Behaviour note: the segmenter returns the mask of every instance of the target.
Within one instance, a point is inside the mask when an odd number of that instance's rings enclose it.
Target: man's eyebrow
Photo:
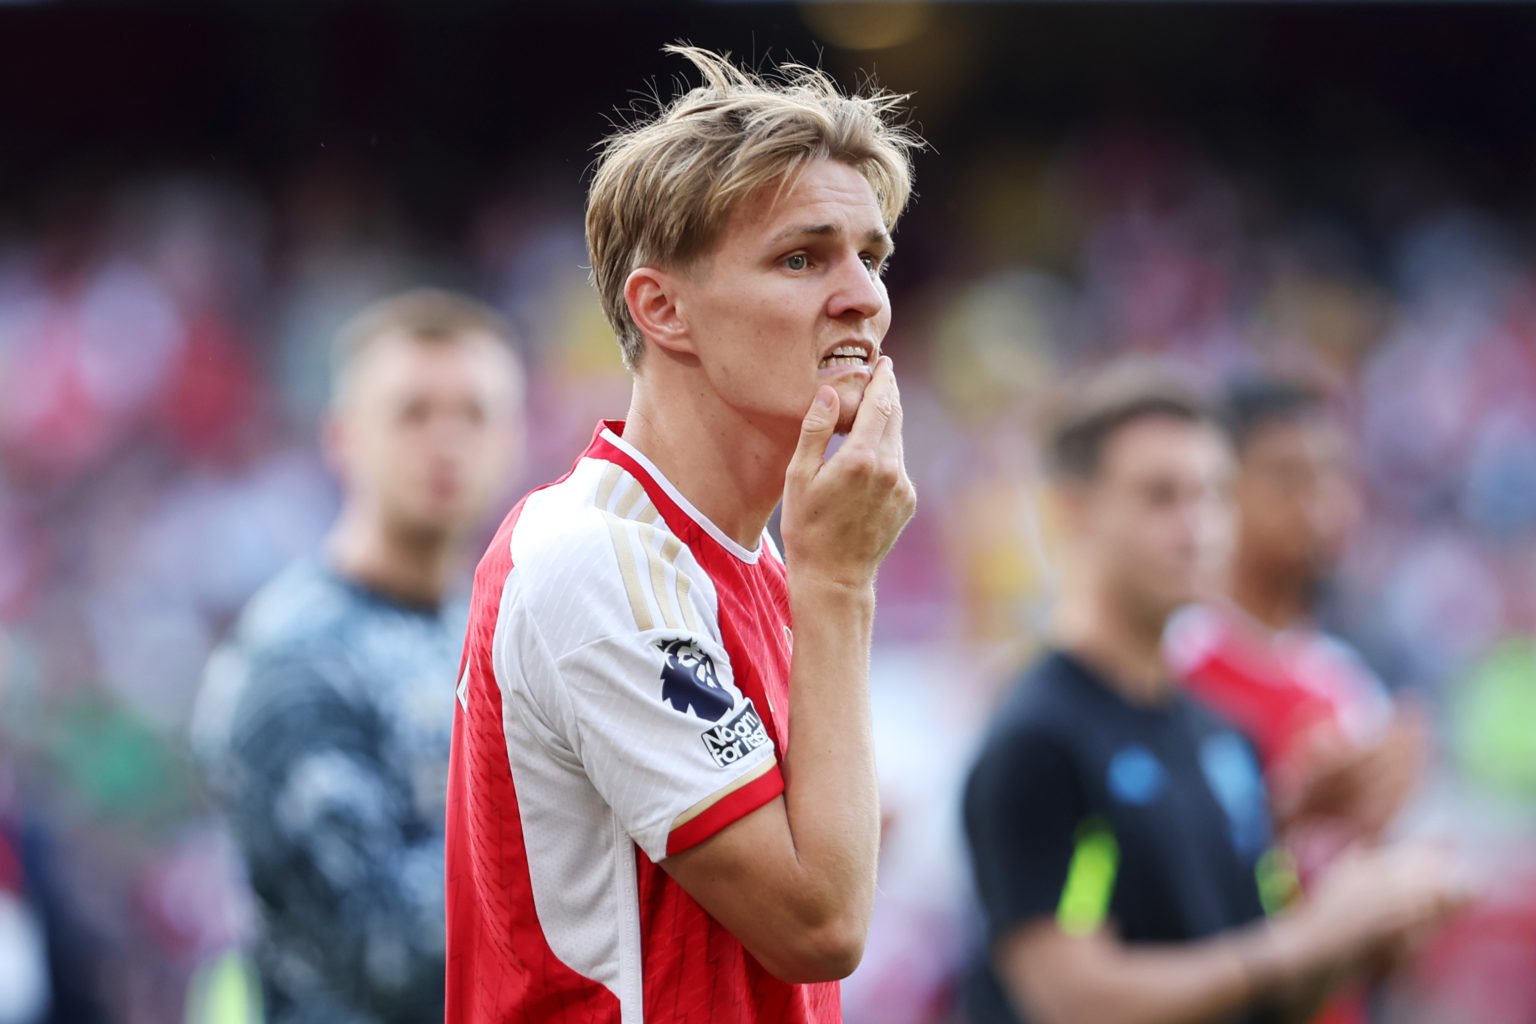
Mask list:
[[[775,234],[770,240],[770,245],[774,245],[797,238],[808,236],[834,236],[840,233],[838,228],[834,224],[827,223],[823,224],[791,226]]]
[[[818,237],[838,236],[842,233],[838,226],[828,223],[820,224],[795,226],[784,229],[770,239],[769,245],[777,245],[792,239],[809,236]],[[894,247],[888,231],[883,228],[875,228],[866,235],[866,243],[888,250]]]

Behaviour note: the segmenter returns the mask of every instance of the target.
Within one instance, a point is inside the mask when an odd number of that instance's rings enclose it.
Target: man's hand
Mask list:
[[[1317,892],[1307,900],[1302,913],[1314,915],[1312,925],[1317,941],[1334,946],[1341,956],[1398,944],[1401,939],[1430,930],[1464,905],[1469,895],[1465,884],[1442,850],[1424,844],[1349,851],[1322,877]]]
[[[839,418],[839,399],[833,387],[822,385],[804,421],[800,441],[787,471],[782,530],[792,581],[812,577],[849,587],[871,587],[878,567],[915,511],[915,491],[904,466],[901,402],[890,357],[882,356],[866,389],[845,444],[829,459],[824,456]]]
[[[1365,742],[1350,739],[1332,727],[1320,727],[1308,736],[1294,763],[1287,766],[1276,788],[1276,812],[1283,828],[1324,822],[1344,826],[1350,839],[1374,841],[1380,838],[1410,796],[1426,765],[1430,734],[1421,710],[1405,705],[1378,736]]]
[[[1312,1004],[1344,980],[1400,962],[1452,915],[1465,906],[1472,894],[1462,873],[1435,847],[1418,844],[1370,849],[1354,848],[1339,858],[1323,876],[1318,887],[1298,908],[1273,922],[1257,963],[1258,973],[1279,983],[1279,989]]]

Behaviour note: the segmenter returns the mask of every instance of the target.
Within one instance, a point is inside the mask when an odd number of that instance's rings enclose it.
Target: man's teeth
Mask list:
[[[867,365],[869,355],[861,346],[841,346],[834,349],[830,355],[822,361],[821,366]]]

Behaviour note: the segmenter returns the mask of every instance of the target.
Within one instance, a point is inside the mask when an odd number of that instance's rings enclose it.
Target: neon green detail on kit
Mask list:
[[[1117,841],[1104,823],[1096,819],[1084,824],[1079,830],[1056,914],[1057,925],[1070,934],[1086,934],[1099,929],[1107,918],[1118,870],[1120,852]]]
[[[186,1024],[262,1024],[264,1016],[261,988],[255,969],[247,957],[235,950],[229,950],[202,963],[195,972],[189,986],[185,1017]]]
[[[1297,868],[1293,857],[1282,848],[1272,847],[1261,857],[1256,866],[1255,873],[1261,904],[1267,915],[1273,915],[1286,908],[1299,895],[1300,883]]]

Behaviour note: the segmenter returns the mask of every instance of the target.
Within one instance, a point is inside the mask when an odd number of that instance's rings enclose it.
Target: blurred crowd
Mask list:
[[[1352,217],[1329,212],[1161,134],[1108,132],[1039,150],[997,149],[933,180],[897,237],[890,350],[902,383],[920,512],[882,573],[874,679],[888,838],[868,960],[845,988],[850,1021],[939,1021],[950,1011],[954,972],[972,936],[954,800],[978,727],[1037,639],[1052,587],[1048,525],[1038,511],[1036,412],[1063,375],[1128,351],[1174,357],[1206,384],[1259,368],[1300,375],[1325,386],[1355,430],[1369,511],[1337,586],[1334,627],[1358,644],[1386,680],[1430,706],[1443,743],[1437,769],[1408,825],[1452,838],[1499,891],[1510,948],[1534,947],[1536,789],[1536,309],[1536,252],[1524,227],[1400,168],[1361,169]],[[0,894],[10,850],[49,865],[44,913],[67,948],[71,987],[102,1021],[219,1020],[221,965],[250,927],[236,862],[185,755],[185,723],[207,654],[249,594],[291,558],[314,551],[337,501],[317,447],[330,333],[367,299],[422,281],[463,288],[496,304],[520,330],[531,369],[529,471],[507,491],[563,473],[600,417],[623,415],[628,382],[585,273],[579,183],[531,175],[479,200],[465,225],[426,234],[401,210],[376,169],[315,163],[263,187],[207,173],[156,175],[88,193],[58,193],[34,221],[0,210]],[[1428,1020],[1447,986],[1474,984],[1448,939],[1395,1019]],[[1482,955],[1476,966],[1479,999],[1530,963]]]

